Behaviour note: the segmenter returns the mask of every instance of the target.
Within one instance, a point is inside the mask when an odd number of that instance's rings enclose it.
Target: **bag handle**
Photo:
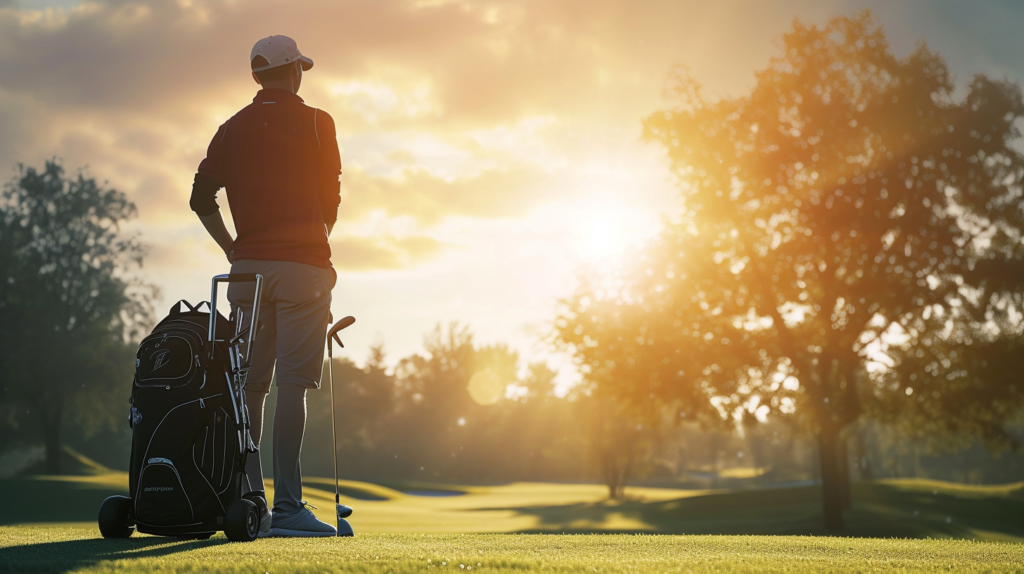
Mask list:
[[[171,308],[169,312],[170,315],[177,316],[181,315],[182,313],[180,309],[181,304],[183,304],[188,308],[189,312],[195,312],[197,308],[192,306],[187,300],[182,299],[175,303]]]

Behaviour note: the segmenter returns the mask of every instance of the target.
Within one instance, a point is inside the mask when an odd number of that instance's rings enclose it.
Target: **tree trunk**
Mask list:
[[[618,495],[614,498],[618,499],[623,497],[625,493],[625,488],[631,476],[632,466],[634,458],[632,447],[631,446],[628,455],[620,476]]]
[[[619,466],[618,462],[615,458],[614,453],[606,453],[605,476],[605,481],[609,491],[609,498],[614,499],[619,499],[622,495],[624,488],[623,478]]]
[[[822,429],[818,435],[822,499],[825,529],[829,531],[841,531],[843,527],[843,502],[838,457],[838,451],[839,433],[833,429]]]
[[[922,474],[920,470],[920,460],[919,449],[918,445],[915,441],[912,445],[913,459],[913,478],[922,478]]]
[[[871,463],[869,450],[867,445],[866,430],[862,428],[856,435],[855,450],[855,454],[857,458],[857,464],[862,480],[869,481],[873,479],[873,471]]]
[[[614,500],[618,500],[622,497],[624,490],[624,485],[620,482],[616,481],[613,483],[608,485],[609,487],[609,498]]]
[[[625,454],[624,458],[618,453],[611,449],[606,449],[604,456],[604,461],[603,465],[606,484],[609,490],[609,498],[616,499],[622,498],[626,486],[630,477],[633,458],[632,449],[627,445],[628,450]]]
[[[44,469],[47,474],[61,474],[62,442],[61,422],[62,422],[61,410],[59,405],[46,405],[50,408],[43,412],[47,413],[39,419],[43,422],[42,429],[44,440],[45,450]]]
[[[849,464],[849,451],[848,447],[849,439],[841,432],[837,438],[837,477],[843,509],[849,509],[852,505],[851,480]]]
[[[618,474],[615,468],[614,462],[607,451],[604,454],[604,461],[603,466],[605,482],[609,493],[609,498],[614,499],[618,498],[619,483],[618,482]]]

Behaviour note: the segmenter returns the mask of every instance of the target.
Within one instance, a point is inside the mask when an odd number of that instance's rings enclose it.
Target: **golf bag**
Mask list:
[[[115,496],[104,501],[98,520],[103,537],[127,537],[136,529],[143,533],[204,539],[221,530],[232,540],[254,540],[266,502],[262,497],[250,495],[245,469],[247,455],[258,454],[250,436],[244,389],[251,360],[252,343],[257,335],[262,277],[253,273],[214,276],[210,303],[203,302],[195,307],[181,300],[141,343],[137,355],[129,419],[133,434],[129,476],[129,497]],[[227,320],[216,309],[218,283],[254,281],[257,285],[249,328],[244,333],[242,310]]]

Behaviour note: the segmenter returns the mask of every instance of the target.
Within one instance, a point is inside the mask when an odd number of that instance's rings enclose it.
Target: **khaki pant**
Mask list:
[[[275,415],[273,464],[275,480],[273,512],[278,516],[293,515],[301,510],[302,490],[300,457],[306,414],[305,393],[307,388],[319,388],[327,329],[330,318],[331,291],[336,279],[335,271],[305,264],[279,261],[241,260],[233,262],[231,273],[260,273],[265,280],[251,369],[248,376],[245,393],[250,419],[250,433],[256,446],[261,444],[265,402],[276,369],[279,392]],[[245,313],[244,329],[251,315],[255,288],[254,283],[230,283],[227,294],[234,313],[241,308]],[[262,492],[265,488],[259,452],[247,458],[246,471],[250,489]]]
[[[331,291],[336,279],[334,270],[295,262],[251,260],[239,260],[232,263],[231,273],[258,273],[263,276],[264,282],[259,321],[251,369],[247,381],[247,391],[268,393],[276,370],[278,384],[296,384],[308,388],[318,388],[322,371],[326,333],[330,315]],[[230,283],[227,295],[233,312],[240,308],[245,312],[245,329],[251,316],[255,287],[253,283]]]

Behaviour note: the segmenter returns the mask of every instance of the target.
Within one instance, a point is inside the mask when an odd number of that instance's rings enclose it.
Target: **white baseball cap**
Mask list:
[[[259,72],[287,64],[297,60],[301,62],[302,70],[306,71],[313,67],[313,61],[301,54],[294,40],[286,36],[280,35],[274,35],[259,40],[252,49],[250,57],[251,68],[253,72]],[[262,56],[268,63],[264,65],[258,66],[252,62],[258,56]]]

